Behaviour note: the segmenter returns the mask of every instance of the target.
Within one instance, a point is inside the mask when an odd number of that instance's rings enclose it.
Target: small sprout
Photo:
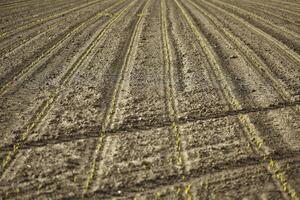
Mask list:
[[[271,159],[269,162],[270,169],[271,168],[275,167],[274,166],[274,161]]]
[[[156,192],[155,195],[157,199],[159,199],[161,195],[160,192]]]
[[[287,184],[288,183],[283,183],[282,188],[284,192],[287,192],[288,191]]]
[[[191,196],[190,192],[191,184],[188,184],[185,189],[185,193],[187,196],[187,200],[191,200],[192,199]]]
[[[188,184],[185,189],[185,193],[188,194],[190,190],[191,186],[191,184]]]
[[[13,148],[13,152],[16,153],[18,149],[18,144],[14,144]]]

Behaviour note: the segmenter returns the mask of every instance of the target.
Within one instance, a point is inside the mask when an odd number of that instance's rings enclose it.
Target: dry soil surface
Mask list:
[[[137,199],[185,199],[189,200],[258,199],[270,200],[285,199],[299,200],[300,196],[300,0],[69,0],[0,0],[0,199]]]

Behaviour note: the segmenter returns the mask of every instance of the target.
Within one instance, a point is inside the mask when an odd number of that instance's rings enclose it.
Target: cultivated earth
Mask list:
[[[300,0],[90,0],[0,0],[0,199],[40,200],[49,199],[163,199],[167,200],[186,199],[206,200],[241,199],[291,199],[296,200],[300,198]]]

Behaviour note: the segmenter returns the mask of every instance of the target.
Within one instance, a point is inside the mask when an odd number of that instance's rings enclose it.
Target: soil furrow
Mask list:
[[[264,187],[264,185],[258,182],[263,182],[267,179],[271,179],[271,177],[265,174],[269,173],[261,166],[264,164],[268,164],[266,161],[262,163],[258,161],[253,161],[250,163],[245,163],[240,166],[235,166],[228,162],[228,169],[218,169],[215,173],[197,175],[193,176],[187,176],[185,181],[180,181],[181,177],[180,176],[174,177],[167,177],[159,182],[149,182],[130,188],[131,187],[122,188],[122,193],[121,194],[116,191],[111,191],[106,193],[98,194],[94,195],[93,198],[102,199],[110,199],[114,198],[121,199],[154,199],[158,198],[167,199],[197,199],[200,197],[204,199],[210,199],[206,194],[201,194],[195,195],[194,190],[192,194],[187,194],[192,186],[189,184],[191,183],[195,186],[197,186],[202,189],[204,189],[205,184],[210,184],[211,186],[215,184],[220,186],[219,191],[222,195],[229,190],[233,191],[237,191],[240,186],[236,183],[236,188],[224,187],[224,182],[230,183],[234,183],[238,179],[243,179],[247,177],[251,174],[252,178],[253,184],[259,184],[258,187]],[[299,158],[299,154],[294,156],[285,158],[283,157],[277,159],[276,161],[281,162],[286,162],[290,159]],[[276,189],[274,184],[270,192],[274,192],[274,190],[279,193],[281,192]],[[164,190],[167,188],[176,186],[175,188],[170,190]],[[210,188],[206,188],[206,193],[209,193]],[[279,195],[274,197],[279,197],[284,198],[283,196]],[[241,172],[244,176],[239,176]],[[247,188],[242,187],[245,191]],[[231,174],[232,171],[236,173]],[[242,182],[246,180],[240,180]]]
[[[123,63],[119,72],[117,78],[116,82],[113,88],[113,92],[110,100],[109,105],[103,118],[103,121],[101,125],[100,130],[98,141],[95,147],[94,157],[92,161],[90,162],[89,167],[90,169],[88,173],[84,187],[83,196],[88,192],[95,178],[95,174],[97,169],[98,169],[96,165],[99,161],[97,158],[103,149],[105,145],[104,144],[106,141],[106,133],[107,129],[111,126],[112,119],[115,112],[117,104],[118,104],[119,94],[122,89],[125,76],[129,66],[131,62],[134,46],[135,46],[141,31],[141,27],[144,19],[143,15],[140,15],[137,21],[130,39],[124,59]],[[149,0],[145,4],[142,11],[143,14],[147,12]]]
[[[110,129],[106,131],[106,141],[100,154],[96,172],[95,180],[90,190],[87,195],[91,198],[96,198],[106,194],[112,191],[117,194],[119,189],[121,193],[124,188],[133,187],[150,183],[150,184],[159,182],[166,177],[168,178],[176,176],[182,170],[176,163],[176,143],[174,135],[170,133],[170,126],[162,128],[129,134],[124,133],[109,135]],[[163,55],[162,38],[160,18],[160,1],[155,0],[150,2],[147,12],[142,14],[144,18],[143,24],[139,38],[136,42],[134,53],[130,67],[127,72],[122,89],[119,96],[119,101],[111,128],[116,128],[121,123],[123,127],[131,127],[137,124],[144,126],[146,121],[148,123],[154,122],[162,124],[162,120],[169,121],[166,110],[167,108],[165,103],[166,99],[164,92],[163,75],[164,66],[163,61]],[[135,117],[141,118],[136,121]]]
[[[252,12],[258,16],[262,17],[264,19],[269,21],[274,24],[278,26],[282,26],[298,34],[299,34],[300,30],[299,29],[299,23],[297,22],[297,18],[293,18],[283,14],[282,12],[274,10],[271,11],[262,7],[262,8],[255,5],[251,4],[251,2],[245,2],[242,4],[240,4],[240,1],[230,0],[229,1],[225,1],[232,5],[236,5],[236,6],[244,9],[248,11],[248,12]]]
[[[198,118],[225,112],[229,110],[227,103],[220,97],[221,95],[217,83],[210,81],[211,71],[206,68],[205,56],[200,50],[198,45],[193,40],[193,35],[189,32],[189,28],[183,20],[177,16],[176,12],[181,12],[178,10],[171,9],[168,16],[170,24],[169,36],[172,53],[174,55],[172,59],[174,64],[174,77],[178,106],[178,116],[179,120],[183,120],[194,117]],[[179,19],[174,22],[171,20],[175,18]]]
[[[259,16],[246,10],[241,8],[224,2],[218,1],[212,1],[212,3],[209,2],[209,3],[217,6],[237,16],[257,27],[265,32],[272,37],[274,37],[285,44],[286,45],[292,50],[298,53],[300,52],[299,47],[300,49],[299,41],[300,43],[300,36],[299,34],[292,31],[290,31],[285,28],[281,26],[278,26],[270,21]]]
[[[0,200],[17,199],[27,200],[36,199],[143,199],[147,200],[160,199],[208,199],[300,199],[300,21],[300,0],[208,0],[8,0],[0,0],[0,184]]]
[[[38,56],[31,59],[26,58],[29,60],[28,64],[24,68],[24,62],[22,62],[20,66],[16,65],[16,67],[11,67],[14,66],[10,63],[11,69],[7,69],[10,71],[1,74],[1,82],[2,82],[0,90],[0,96],[2,96],[9,92],[11,88],[24,80],[28,76],[38,69],[41,65],[43,63],[47,62],[52,55],[60,49],[64,47],[64,43],[71,39],[74,35],[85,28],[90,24],[100,19],[110,12],[109,11],[124,1],[122,0],[114,4],[104,10],[102,10],[86,20],[79,23],[73,26],[68,30],[63,33],[63,35],[54,39],[53,43],[47,44]],[[32,45],[29,46],[32,47]]]
[[[285,4],[287,5],[284,5],[289,7],[290,6],[294,6],[296,8],[300,8],[300,3],[296,1],[293,0],[289,1],[291,0],[284,1],[276,0],[272,0],[269,2],[273,2],[277,5],[281,6]]]
[[[187,176],[191,176],[203,173],[212,172],[220,168],[226,167],[228,163],[234,163],[238,165],[244,162],[248,162],[254,159],[257,159],[249,149],[245,148],[246,145],[244,139],[239,139],[238,127],[233,121],[234,117],[227,121],[228,117],[223,119],[224,123],[212,126],[210,130],[206,130],[207,128],[199,125],[198,123],[193,123],[189,125],[181,124],[182,136],[185,138],[184,143],[184,149],[187,154]],[[226,110],[227,104],[222,102],[224,98],[221,93],[219,98],[210,98],[211,93],[207,94],[205,90],[208,86],[215,88],[214,95],[219,95],[221,87],[216,86],[217,81],[212,80],[211,75],[213,74],[211,69],[204,70],[210,64],[204,60],[206,60],[205,55],[203,56],[202,50],[196,47],[198,43],[188,43],[188,39],[192,41],[194,36],[184,32],[183,31],[190,32],[190,28],[179,24],[174,26],[174,38],[179,41],[175,42],[176,46],[172,49],[179,49],[185,52],[184,57],[186,64],[182,62],[183,66],[177,65],[179,69],[186,66],[190,69],[188,70],[183,69],[185,77],[181,82],[185,83],[186,79],[192,81],[185,84],[190,87],[196,86],[200,89],[203,87],[199,92],[200,99],[198,100],[201,104],[197,105],[197,101],[187,104],[184,108],[188,107],[189,109],[188,115],[185,114],[183,119],[190,119],[190,113],[193,112],[190,107],[195,104],[201,109],[205,111],[203,114],[200,110],[192,116],[196,118],[200,116],[208,116],[217,111],[221,111],[223,114]],[[168,8],[172,8],[170,19],[178,19],[172,23],[177,24],[178,21],[181,21],[182,16],[177,14],[180,10],[174,10],[172,4],[169,4]],[[191,77],[200,72],[201,71],[208,71],[210,75],[204,73],[201,77],[200,84],[197,84],[198,79],[192,80]],[[201,100],[208,95],[207,99],[216,100],[216,104],[222,108],[219,110],[215,109],[212,102]],[[183,92],[183,100],[189,100],[196,97],[196,94],[186,95]],[[192,197],[193,195],[194,184],[188,184],[186,189],[192,190],[190,191]],[[199,67],[199,64],[191,67],[193,63],[203,63],[203,66]],[[197,54],[193,54],[192,48],[197,48]],[[199,57],[201,58],[202,62],[198,62],[195,60]],[[183,38],[176,38],[183,32]],[[221,149],[222,149],[227,149],[223,155]],[[199,24],[196,25],[203,31],[203,27],[199,27]],[[210,102],[213,106],[208,106]],[[225,69],[230,66],[224,66]],[[229,127],[224,129],[220,127]],[[213,131],[215,135],[211,135]],[[211,35],[215,33],[212,31]],[[231,53],[232,49],[228,52]],[[221,57],[224,59],[227,57]],[[218,139],[215,137],[221,137]]]
[[[15,27],[13,27],[13,30],[5,31],[7,32],[2,32],[0,35],[0,40],[2,40],[5,38],[11,37],[13,35],[21,31],[23,31],[39,25],[45,22],[55,19],[72,12],[77,11],[84,8],[89,6],[93,6],[93,5],[103,1],[104,0],[94,0],[94,1],[72,8],[68,10],[63,11],[63,12],[41,18],[33,21],[27,24],[22,25]]]
[[[93,39],[93,40],[85,50],[76,60],[73,65],[68,68],[64,75],[59,81],[59,86],[53,90],[53,91],[47,99],[43,101],[41,105],[35,114],[29,122],[24,129],[25,131],[20,134],[20,138],[14,145],[13,151],[7,153],[5,157],[2,162],[2,166],[1,174],[3,175],[5,169],[7,169],[7,166],[18,152],[18,150],[31,133],[36,126],[37,126],[47,113],[51,107],[57,99],[63,90],[63,86],[66,86],[69,82],[74,74],[82,65],[88,58],[102,38],[114,23],[132,6],[134,2],[132,2],[119,12],[112,18],[104,24],[102,29],[98,31],[96,36]]]
[[[299,4],[295,6],[296,5],[292,6],[290,5],[287,7],[283,6],[282,3],[289,3],[287,2],[280,2],[280,4],[277,3],[275,4],[271,2],[266,3],[268,4],[263,4],[260,2],[256,1],[252,1],[254,5],[255,4],[256,4],[265,8],[272,10],[278,10],[284,13],[287,13],[291,15],[299,18],[300,15],[299,14],[300,9],[299,6],[300,6]]]
[[[148,124],[158,123],[162,123],[169,121],[166,110],[164,89],[163,82],[163,67],[162,47],[159,41],[161,41],[161,35],[159,21],[159,12],[155,12],[151,9],[150,15],[155,15],[153,16],[145,16],[147,25],[143,26],[141,38],[138,42],[137,51],[134,61],[133,66],[128,73],[129,74],[124,81],[124,87],[120,94],[120,99],[123,99],[119,103],[113,123],[112,127],[114,128],[118,127],[121,128],[139,126],[148,126]],[[156,1],[155,5],[161,6]]]
[[[55,145],[49,148],[43,148],[36,151],[26,152],[28,151],[21,151],[17,156],[13,163],[15,169],[10,169],[10,176],[5,176],[1,179],[0,188],[0,196],[6,199],[16,199],[20,198],[25,199],[58,199],[67,198],[74,195],[79,196],[81,192],[83,178],[88,170],[85,165],[86,163],[85,159],[92,159],[91,155],[93,150],[92,147],[96,144],[96,140],[81,140],[73,143],[62,145]],[[44,157],[34,164],[32,161],[31,156],[40,157],[38,156]],[[19,181],[18,184],[14,184],[16,177]],[[32,174],[43,172],[41,176]],[[44,176],[52,176],[47,181]],[[57,191],[54,195],[53,191]],[[33,178],[33,176],[37,177],[39,178]],[[58,178],[60,176],[63,178]]]
[[[189,1],[194,6],[203,13],[206,17],[210,19],[210,21],[215,27],[217,29],[221,32],[226,39],[230,41],[234,44],[234,48],[238,49],[242,56],[246,58],[250,63],[250,67],[254,66],[258,69],[254,70],[262,77],[260,78],[264,78],[267,80],[264,84],[268,84],[267,82],[271,81],[271,85],[273,88],[281,97],[285,102],[292,102],[296,101],[295,97],[294,97],[286,90],[282,84],[274,75],[259,57],[249,48],[238,38],[236,37],[225,29],[221,29],[222,26],[221,23],[214,18],[203,9],[201,9],[198,5],[193,2]],[[264,91],[264,95],[266,95],[265,93]]]
[[[170,119],[171,124],[170,131],[175,137],[176,139],[176,144],[177,164],[181,166],[184,171],[185,167],[184,162],[184,157],[182,154],[182,147],[181,140],[179,132],[180,131],[176,121],[178,121],[176,103],[174,87],[174,81],[172,77],[174,73],[171,61],[172,59],[170,52],[170,48],[168,34],[167,30],[166,11],[165,4],[164,0],[162,0],[161,3],[160,7],[161,11],[161,22],[162,42],[163,46],[164,64],[164,87],[166,97],[168,114]]]
[[[23,0],[21,1],[13,1],[2,3],[1,6],[14,6],[12,5],[16,6],[20,4],[23,5],[21,4],[27,3],[40,2],[44,0]],[[14,5],[15,4],[17,5]]]
[[[253,6],[256,6],[256,8],[258,4],[261,8],[261,9],[266,10],[270,12],[273,12],[271,11],[281,14],[281,16],[285,16],[295,20],[297,20],[298,17],[296,17],[300,14],[294,15],[290,15],[285,12],[285,9],[282,4],[280,5],[274,6],[270,8],[268,5],[270,4],[263,4],[260,2],[251,1],[251,2],[248,0],[246,0],[246,3],[248,3]],[[282,3],[284,3],[283,1]],[[287,10],[288,12],[288,9]]]
[[[4,9],[9,9],[9,8],[25,4],[32,2],[28,0],[29,1],[22,1],[10,2],[5,4],[1,4],[0,7],[1,9],[6,8]]]
[[[22,11],[26,11],[21,9],[26,8],[27,8],[31,6],[34,12],[35,9],[43,9],[43,5],[44,6],[46,6],[50,5],[48,1],[36,1],[38,2],[33,1],[31,2],[26,3],[19,8],[9,8],[10,11],[18,11],[16,10]],[[64,5],[60,3],[62,3],[62,0],[54,0],[52,1],[53,5],[54,6],[58,4],[59,5]],[[8,10],[3,10],[4,12],[0,14],[14,14],[14,12],[8,12]],[[82,1],[80,0],[70,0],[70,2],[71,4],[77,2]],[[42,7],[38,7],[38,5],[39,3]],[[19,13],[22,14],[26,14],[24,13]]]
[[[25,125],[32,117],[32,113],[37,113],[39,108],[45,99],[47,99],[54,89],[59,87],[60,81],[70,66],[74,65],[76,61],[86,50],[94,39],[101,29],[101,28],[110,17],[111,16],[104,16],[84,29],[75,34],[73,38],[65,44],[65,48],[59,50],[53,54],[51,59],[44,63],[20,84],[13,88],[9,95],[1,98],[1,108],[3,112],[1,114],[1,132],[9,134],[6,136],[2,136],[6,139],[2,142],[4,143],[11,140],[18,139],[18,136]],[[121,4],[110,10],[113,13],[119,11],[124,4]],[[15,121],[14,126],[12,125],[12,121]],[[21,104],[11,102],[22,102]]]
[[[4,59],[9,57],[9,55],[19,50],[20,49],[26,48],[26,44],[27,45],[35,40],[37,40],[42,37],[41,36],[45,35],[49,30],[49,32],[56,28],[57,28],[57,24],[55,23],[49,25],[47,30],[43,30],[36,34],[37,35],[32,35],[31,37],[23,39],[20,41],[16,40],[13,42],[7,45],[6,47],[4,44],[2,49],[1,47],[0,54],[1,58]]]
[[[1,54],[8,53],[16,48],[16,47],[21,46],[27,43],[39,35],[44,35],[42,33],[49,34],[48,38],[44,39],[40,39],[39,41],[51,42],[52,39],[58,37],[55,35],[60,35],[64,32],[80,23],[97,14],[97,11],[101,10],[103,11],[107,6],[112,5],[113,1],[104,1],[97,5],[92,8],[85,8],[77,12],[72,12],[65,16],[48,22],[41,27],[36,27],[27,31],[23,33],[22,32],[12,37],[1,42]],[[14,59],[17,61],[21,59],[20,55],[17,59],[12,56],[1,55],[2,59],[2,62],[7,62]],[[28,51],[31,52],[35,48],[36,44],[31,44],[28,48],[32,48]],[[7,63],[1,65],[8,65],[12,66],[15,64]],[[107,15],[110,13],[103,13],[103,15]],[[44,43],[40,42],[42,44],[37,44],[42,46]],[[15,52],[15,54],[21,54],[19,53]],[[26,51],[25,48],[21,48]],[[39,50],[40,53],[43,50]],[[24,53],[20,53],[24,56]],[[50,30],[55,29],[57,30]],[[29,59],[24,59],[27,60]]]
[[[16,28],[20,27],[23,25],[29,24],[35,21],[37,21],[44,18],[45,17],[57,14],[58,13],[64,12],[66,10],[76,7],[76,6],[84,4],[83,2],[76,3],[78,4],[72,3],[68,4],[64,3],[63,5],[59,5],[53,6],[56,4],[50,4],[48,8],[46,5],[40,13],[35,12],[33,8],[30,9],[30,11],[21,11],[21,13],[27,13],[27,15],[21,15],[20,13],[16,13],[15,15],[5,17],[1,17],[2,20],[0,29],[1,33],[10,32],[13,34],[7,38],[13,38],[13,36],[20,35],[20,33],[23,33],[29,30],[30,30],[30,26],[26,29],[20,29],[20,31],[14,32]],[[57,17],[52,20],[49,20],[48,23],[50,23],[53,21],[61,19],[67,18],[68,15],[73,14],[73,15],[80,12],[85,9],[87,9],[90,7],[87,7],[80,10],[73,12],[67,13],[66,15],[62,15]],[[40,27],[38,25],[33,25],[32,28]],[[45,24],[41,23],[39,25],[43,25],[47,24],[47,20]],[[42,5],[37,5],[40,6]]]
[[[182,145],[182,137],[180,133],[181,131],[178,125],[178,117],[177,113],[178,113],[176,104],[175,91],[175,83],[173,78],[174,74],[172,59],[168,35],[168,31],[167,29],[168,23],[166,19],[166,12],[165,1],[161,0],[160,11],[161,11],[160,18],[163,49],[164,61],[164,87],[166,98],[166,103],[169,117],[171,122],[170,131],[174,136],[176,141],[176,155],[177,163],[182,169],[184,174],[186,174],[186,166],[185,161],[186,159],[184,149]],[[187,198],[190,199],[191,197],[188,188],[187,191]],[[182,179],[184,180],[185,178],[183,175]],[[191,187],[189,183],[187,187]]]
[[[136,16],[142,9],[143,2],[133,2],[127,6],[126,14],[122,13],[122,19],[120,19],[109,27],[110,32],[106,34],[105,44],[95,47],[96,54],[94,56],[90,55],[87,57],[93,57],[91,62],[84,64],[85,68],[81,69],[63,91],[62,97],[58,97],[59,103],[52,106],[50,113],[48,111],[47,117],[36,128],[32,135],[39,137],[39,135],[46,137],[44,127],[48,128],[54,123],[47,124],[49,117],[51,121],[52,116],[56,114],[52,111],[60,107],[59,112],[57,116],[60,117],[63,110],[77,112],[76,107],[78,103],[86,108],[85,113],[79,113],[75,116],[82,115],[76,119],[76,123],[82,123],[82,119],[90,123],[94,123],[90,115],[101,115],[94,119],[95,121],[102,117],[102,110],[105,111],[105,106],[103,100],[108,100],[110,91],[113,85],[116,80],[109,78],[114,76],[122,64],[120,58],[125,52],[126,42],[129,38],[133,26],[137,20]],[[80,188],[70,191],[77,191],[78,196],[80,197],[82,186],[86,179],[87,174],[90,169],[89,161],[93,159],[93,152],[98,140],[96,138],[89,140],[74,141],[74,144],[67,144],[64,146],[71,151],[75,150],[74,155],[78,155],[76,144],[81,144],[88,143],[87,150],[89,154],[82,157],[80,164],[69,162],[69,159],[73,160],[75,159],[63,153],[62,156],[55,156],[53,148],[46,148],[42,150],[45,154],[50,155],[47,159],[42,161],[33,168],[27,170],[30,177],[20,185],[18,185],[20,191],[17,195],[21,195],[26,199],[30,199],[40,197],[37,195],[51,197],[51,192],[47,194],[47,192],[52,190],[58,184],[62,186],[58,193],[54,194],[56,199],[61,192],[66,197],[72,193],[67,194],[70,188],[75,184]],[[61,173],[59,179],[54,177],[39,185],[39,181],[30,175],[32,172],[45,170],[46,168],[57,173]],[[38,152],[24,151],[20,151],[17,156],[21,160],[16,159],[14,163],[22,162],[25,163],[32,162],[29,160],[22,160],[23,154],[34,154]],[[11,190],[10,186],[12,179],[5,177],[6,182],[3,186],[8,187],[7,191],[12,195],[16,195],[15,191]],[[18,178],[19,174],[26,165],[20,167],[12,165],[9,170],[18,171],[15,178]],[[67,166],[77,169],[71,173],[58,166]],[[82,93],[82,90],[89,93],[85,96],[80,97],[75,93]],[[70,100],[69,96],[75,97],[74,99],[79,98],[77,102],[72,100],[73,104],[69,105]],[[61,158],[67,158],[59,161],[57,165],[50,161]],[[81,130],[88,133],[90,129],[81,126]],[[113,83],[110,85],[104,85],[108,80]],[[90,104],[93,100],[97,100],[91,108]],[[108,53],[116,47],[116,51],[111,52],[111,57]],[[103,83],[99,76],[103,72]],[[88,81],[82,85],[81,79]],[[67,134],[68,130],[64,129],[62,133]],[[66,113],[64,116],[69,117],[70,113]],[[116,18],[119,13],[119,19],[121,12],[115,14]],[[116,38],[112,43],[111,37]],[[103,53],[107,56],[103,60]],[[73,107],[73,111],[67,106]],[[54,134],[50,130],[51,137]],[[125,18],[129,19],[124,23]],[[69,148],[71,145],[76,148]],[[56,170],[56,165],[60,169]],[[103,93],[102,97],[98,94]],[[96,95],[92,96],[95,91]],[[120,40],[116,39],[120,36]],[[58,119],[54,116],[54,120]],[[61,148],[58,144],[57,148]],[[90,113],[94,109],[94,112]],[[94,143],[93,145],[89,141]],[[60,165],[62,163],[66,164]]]
[[[67,3],[60,0],[57,0],[50,3],[51,2],[42,2],[37,4],[35,3],[31,5],[30,4],[26,4],[20,8],[16,8],[16,10],[12,9],[14,8],[9,8],[6,13],[5,10],[0,14],[1,18],[1,28],[3,32],[3,27],[5,27],[5,24],[14,23],[18,21],[19,19],[19,23],[26,20],[37,17],[39,15],[48,11],[52,12],[60,7],[63,7]],[[69,2],[70,7],[75,6],[76,6],[76,2],[78,4],[83,3],[82,0],[68,0]],[[68,8],[67,6],[64,8]]]
[[[295,191],[288,182],[284,175],[284,172],[280,169],[278,164],[268,155],[265,144],[261,138],[258,134],[255,126],[251,122],[249,116],[245,115],[238,116],[239,122],[242,126],[248,138],[253,143],[254,147],[259,153],[262,160],[266,160],[270,163],[268,165],[268,169],[275,177],[276,181],[280,184],[282,192],[288,194],[292,198],[297,198]],[[218,62],[215,58],[214,54],[211,49],[212,48],[207,41],[203,36],[197,29],[186,12],[179,3],[175,0],[176,3],[182,12],[184,16],[189,24],[201,46],[206,55],[211,67],[213,68],[215,75],[220,81],[221,88],[223,88],[224,94],[227,100],[233,108],[238,110],[242,107],[240,103],[232,91],[231,87],[224,76],[224,73]]]
[[[227,29],[234,34],[239,38],[257,54],[266,64],[269,68],[280,81],[285,85],[285,89],[289,91],[292,95],[298,98],[298,89],[296,78],[299,74],[299,55],[296,53],[284,48],[284,46],[281,42],[277,45],[278,41],[263,32],[237,17],[215,6],[208,7],[204,4],[200,5],[214,16],[220,20],[224,25],[223,29]],[[222,12],[225,13],[224,19],[219,16],[213,15],[215,9],[219,10],[221,15]],[[268,39],[270,43],[262,43],[261,40]],[[231,21],[231,19],[227,19],[226,15],[228,15],[236,21]],[[239,27],[239,32],[234,28]],[[251,34],[252,31],[255,35]],[[237,20],[238,24],[235,24]],[[285,54],[287,56],[282,56]]]

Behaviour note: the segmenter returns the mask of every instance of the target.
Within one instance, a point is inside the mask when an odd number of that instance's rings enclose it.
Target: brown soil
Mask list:
[[[0,0],[0,199],[188,199],[300,199],[300,193],[300,7],[300,1],[226,0],[55,0],[50,2],[43,0],[14,0],[9,2]]]

